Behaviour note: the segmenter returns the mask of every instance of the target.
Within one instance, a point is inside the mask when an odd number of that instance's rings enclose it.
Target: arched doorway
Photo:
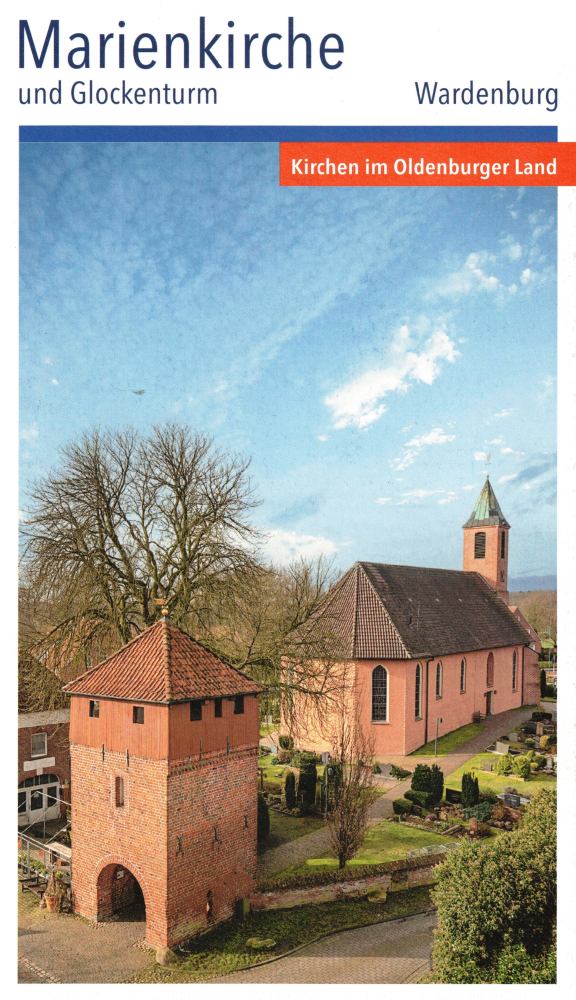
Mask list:
[[[97,921],[104,921],[112,919],[120,919],[124,921],[146,921],[146,908],[144,894],[141,886],[137,879],[127,867],[118,863],[111,863],[103,868],[98,877],[97,884]]]

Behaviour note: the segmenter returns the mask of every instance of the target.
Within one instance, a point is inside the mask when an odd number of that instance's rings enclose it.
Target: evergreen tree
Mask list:
[[[542,698],[546,697],[547,693],[547,684],[546,671],[543,669],[541,669],[540,674],[540,694]]]
[[[433,796],[433,800],[435,804],[440,802],[442,799],[444,788],[444,777],[443,772],[437,764],[433,764],[431,767],[431,791]]]
[[[297,801],[296,796],[296,779],[293,771],[287,771],[284,783],[284,792],[286,807],[289,809],[295,809]]]
[[[412,778],[411,783],[412,790],[430,792],[433,790],[432,785],[432,772],[429,765],[420,763],[416,765]]]

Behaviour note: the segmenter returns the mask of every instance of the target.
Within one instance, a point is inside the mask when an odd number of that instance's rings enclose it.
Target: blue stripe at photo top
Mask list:
[[[20,126],[19,135],[21,142],[257,142],[304,141],[343,142],[347,141],[386,142],[557,142],[557,126],[404,126],[398,127],[376,126],[78,126]]]

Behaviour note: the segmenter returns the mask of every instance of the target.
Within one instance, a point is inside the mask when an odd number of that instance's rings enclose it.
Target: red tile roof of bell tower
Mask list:
[[[114,654],[67,685],[65,689],[69,694],[124,700],[150,702],[164,704],[195,699],[258,693],[263,689],[239,671],[222,660],[169,621],[162,619],[134,638]]]

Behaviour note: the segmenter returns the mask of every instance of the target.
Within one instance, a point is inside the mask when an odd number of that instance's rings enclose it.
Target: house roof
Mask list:
[[[114,654],[67,685],[65,689],[70,694],[134,701],[141,701],[165,704],[192,699],[259,693],[262,688],[229,665],[167,620],[161,619],[136,637]]]
[[[408,659],[530,643],[530,637],[506,605],[479,573],[360,562],[354,565],[334,587],[310,624],[310,628],[330,626],[336,635],[344,657],[352,659]]]
[[[464,528],[499,525],[510,528],[510,526],[503,514],[490,482],[489,477],[487,477],[473,510],[470,516],[463,526]]]
[[[69,722],[70,713],[69,709],[55,709],[40,712],[26,713],[19,713],[18,718],[18,729],[39,727],[41,726],[65,724]]]

